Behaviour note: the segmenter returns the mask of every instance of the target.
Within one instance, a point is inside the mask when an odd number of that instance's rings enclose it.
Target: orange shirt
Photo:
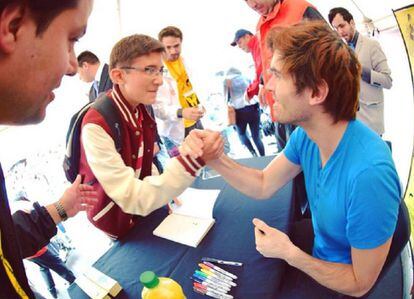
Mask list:
[[[257,27],[257,31],[256,35],[260,42],[261,56],[262,60],[263,72],[262,72],[265,85],[267,83],[270,77],[268,70],[269,70],[272,56],[272,52],[267,48],[266,43],[267,35],[271,28],[278,26],[285,26],[299,23],[303,18],[305,12],[308,7],[312,7],[314,6],[304,0],[284,0],[280,3],[276,4],[272,12],[265,17],[263,15],[259,20]],[[272,94],[266,91],[266,100],[270,108],[272,119],[273,121],[277,121],[277,117],[272,108],[274,101]]]

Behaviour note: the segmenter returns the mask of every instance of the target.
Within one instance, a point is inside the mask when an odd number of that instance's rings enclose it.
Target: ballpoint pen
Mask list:
[[[234,298],[232,295],[225,293],[220,292],[209,288],[204,286],[197,283],[194,283],[193,287],[195,291],[200,293],[206,295],[216,298],[230,299]]]

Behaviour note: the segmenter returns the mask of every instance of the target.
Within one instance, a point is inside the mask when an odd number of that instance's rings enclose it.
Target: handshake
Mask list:
[[[184,156],[187,155],[191,156],[192,158],[196,158],[200,157],[206,162],[218,159],[223,155],[224,151],[224,140],[222,136],[219,132],[212,131],[207,129],[203,130],[193,129],[185,139],[182,144],[179,148],[180,154]]]

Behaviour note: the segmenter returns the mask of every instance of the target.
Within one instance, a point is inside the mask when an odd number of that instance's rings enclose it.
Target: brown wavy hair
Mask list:
[[[139,57],[151,54],[152,53],[160,53],[164,52],[164,47],[161,42],[149,36],[141,34],[135,34],[123,38],[115,44],[111,52],[110,57],[110,62],[109,67],[111,71],[114,68],[119,67],[123,65],[129,65],[134,60]]]
[[[335,123],[341,120],[350,120],[355,119],[357,109],[360,86],[361,66],[353,50],[348,47],[341,39],[338,34],[329,27],[325,22],[317,21],[306,21],[287,27],[277,27],[271,30],[267,38],[267,46],[274,52],[276,51],[281,57],[283,64],[282,72],[292,75],[296,87],[297,93],[301,93],[305,88],[310,88],[314,94],[318,91],[318,85],[325,81],[329,88],[329,92],[323,104],[325,111],[333,117]]]
[[[165,37],[173,36],[171,37],[179,38],[182,42],[183,38],[183,34],[182,31],[178,28],[174,26],[169,26],[164,28],[159,32],[158,36],[158,40],[161,41]]]

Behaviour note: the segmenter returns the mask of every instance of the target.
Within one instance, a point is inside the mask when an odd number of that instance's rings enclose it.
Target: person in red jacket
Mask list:
[[[259,94],[259,87],[261,82],[262,70],[262,65],[260,53],[260,47],[259,42],[256,36],[249,31],[245,29],[240,29],[236,31],[235,36],[231,45],[233,47],[237,45],[240,49],[247,53],[251,53],[254,63],[256,75],[255,79],[251,82],[246,91],[245,98],[249,102],[254,96]],[[260,103],[263,105],[264,103]]]
[[[314,19],[323,20],[322,16],[312,4],[304,0],[246,0],[247,5],[252,9],[261,15],[256,28],[256,35],[260,44],[260,50],[263,69],[263,79],[265,85],[271,77],[267,71],[268,69],[269,71],[272,54],[265,44],[267,36],[271,28],[278,26],[286,26],[298,23],[304,19]],[[289,137],[295,126],[276,123],[276,139],[279,150],[284,148]],[[264,97],[270,109],[272,120],[277,123],[277,116],[273,108],[273,105],[275,101],[271,93],[267,92],[262,88],[259,93],[260,97]]]

